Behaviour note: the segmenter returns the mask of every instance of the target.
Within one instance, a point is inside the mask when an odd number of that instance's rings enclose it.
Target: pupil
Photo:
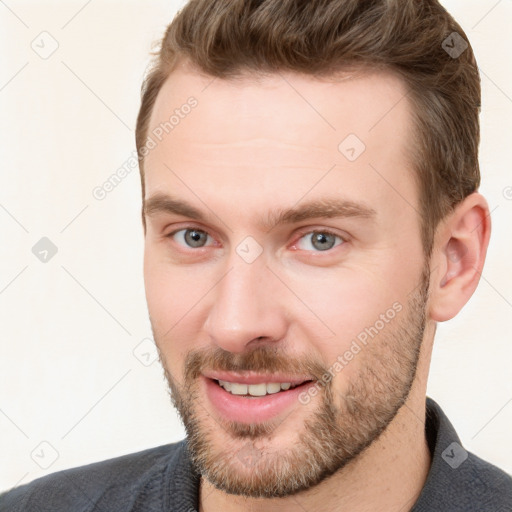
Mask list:
[[[186,232],[186,236],[185,236],[188,244],[194,247],[198,247],[202,245],[201,241],[202,242],[204,237],[204,233],[197,230],[190,230]]]
[[[316,242],[320,245],[316,248],[325,249],[326,247],[326,242],[328,247],[326,248],[330,248],[332,247],[334,242],[334,238],[333,235],[331,235],[324,233],[317,233],[314,237],[314,246]],[[330,238],[331,240],[328,239]]]

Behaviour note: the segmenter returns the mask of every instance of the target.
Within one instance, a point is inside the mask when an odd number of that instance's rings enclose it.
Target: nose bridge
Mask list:
[[[275,278],[266,266],[266,261],[261,254],[254,259],[246,258],[244,252],[240,252],[240,247],[233,249],[227,262],[227,272],[215,288],[214,302],[207,318],[205,327],[213,342],[222,348],[234,352],[240,352],[246,349],[247,344],[259,337],[278,339],[282,337],[285,329],[284,318],[279,306],[278,295],[272,291],[272,282]]]

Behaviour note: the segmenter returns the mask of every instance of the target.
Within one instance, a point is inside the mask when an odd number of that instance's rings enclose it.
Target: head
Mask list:
[[[416,387],[423,390],[428,368],[428,352],[436,321],[448,320],[460,310],[476,288],[489,237],[488,207],[477,191],[480,179],[478,165],[480,82],[470,45],[456,57],[445,50],[467,39],[463,30],[436,1],[232,1],[189,1],[167,29],[153,67],[145,80],[136,136],[142,178],[146,293],[153,332],[174,402],[184,421],[194,462],[209,481],[228,492],[250,496],[285,496],[308,488],[347,466],[381,437]],[[281,393],[283,406],[271,405],[275,397],[231,399],[217,381],[261,380],[268,382],[291,382],[298,387]],[[242,401],[268,400],[256,418]]]

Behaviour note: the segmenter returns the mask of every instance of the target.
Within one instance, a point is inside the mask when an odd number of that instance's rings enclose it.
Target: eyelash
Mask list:
[[[308,229],[310,230],[301,231],[298,233],[298,237],[293,244],[294,248],[299,242],[301,240],[307,235],[311,235],[315,233],[320,234],[329,235],[327,236],[332,236],[342,241],[331,248],[324,251],[307,251],[320,254],[325,253],[331,253],[335,248],[340,246],[347,242],[347,239],[340,235],[334,232],[327,229],[312,229],[314,230]]]
[[[324,253],[328,253],[332,252],[335,248],[340,246],[346,243],[347,239],[339,234],[334,232],[327,229],[310,229],[308,230],[300,231],[296,240],[293,244],[294,248],[298,243],[301,240],[307,235],[311,235],[317,233],[333,236],[342,242],[337,244],[331,248],[324,251],[306,251],[320,254]],[[185,226],[170,233],[165,237],[172,239],[174,235],[182,231],[186,231],[195,230],[205,234],[210,237],[212,236],[205,230],[201,228],[194,226]],[[194,250],[204,249],[209,246],[205,246],[197,248],[188,247],[189,250]]]

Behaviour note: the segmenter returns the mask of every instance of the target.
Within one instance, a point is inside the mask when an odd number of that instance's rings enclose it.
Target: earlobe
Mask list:
[[[473,193],[462,202],[455,209],[438,227],[431,263],[432,273],[431,278],[429,312],[431,319],[438,322],[448,320],[454,317],[468,301],[477,287],[483,267],[490,236],[491,226],[490,215],[487,202],[481,194]]]

